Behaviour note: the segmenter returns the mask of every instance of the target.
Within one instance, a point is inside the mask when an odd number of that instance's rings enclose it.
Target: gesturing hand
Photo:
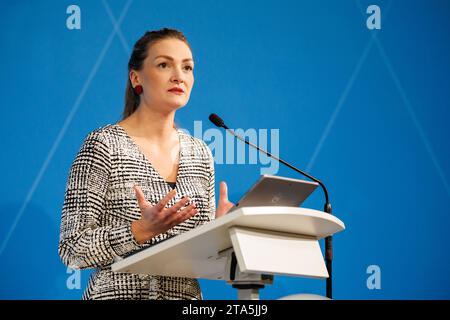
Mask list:
[[[225,181],[220,182],[220,191],[218,207],[217,206],[215,217],[216,219],[226,214],[235,204],[231,202],[228,200],[228,196],[227,185]]]
[[[176,195],[176,189],[171,190],[168,194],[155,205],[153,205],[145,199],[143,192],[139,186],[134,186],[134,189],[141,212],[141,219],[137,220],[132,223],[132,231],[136,241],[140,244],[154,237],[159,234],[163,233],[173,227],[197,214],[198,212],[194,203],[187,206],[185,205],[191,200],[187,197],[183,198],[169,208],[165,207],[170,200]]]

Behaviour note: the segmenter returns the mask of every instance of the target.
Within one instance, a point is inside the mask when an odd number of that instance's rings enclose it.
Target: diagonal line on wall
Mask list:
[[[316,160],[318,155],[322,148],[324,143],[330,132],[342,107],[344,104],[357,76],[359,73],[362,66],[365,61],[370,50],[373,44],[375,35],[374,35],[367,44],[364,49],[363,53],[355,67],[355,68],[344,90],[341,95],[335,108],[325,128],[310,160],[306,168],[306,172],[310,172]]]
[[[425,147],[428,154],[436,170],[438,175],[442,182],[446,190],[448,195],[450,195],[450,187],[444,172],[442,168],[439,163],[438,159],[426,134],[416,114],[397,75],[379,39],[375,38],[375,43],[386,66],[402,99],[403,103],[406,108],[409,115],[415,127],[418,132],[420,138]],[[360,9],[362,14],[364,15],[364,11],[358,0],[357,3]]]
[[[130,53],[130,49],[128,44],[120,28],[120,23],[117,22],[106,0],[104,0],[102,1],[106,11],[114,27],[114,29],[119,37],[119,38],[124,49],[127,55],[131,54]]]
[[[393,69],[392,65],[385,52],[382,45],[377,39],[376,43],[380,53],[391,76],[407,110],[418,133],[421,140],[425,146],[427,152],[436,170],[438,175],[442,182],[449,196],[450,196],[450,187],[443,170],[439,163],[438,159],[434,152],[430,142],[426,136],[425,131],[420,123],[418,118],[403,88],[399,79]]]
[[[367,55],[376,40],[376,33],[372,31],[371,37],[365,48],[361,57],[356,65],[354,70],[344,90],[341,95],[335,108],[328,122],[314,151],[306,168],[306,172],[310,172],[315,163],[320,152],[335,122],[337,117],[343,106],[351,89],[358,74],[361,68],[367,57]],[[390,10],[391,2],[393,1],[390,1],[388,6],[384,15],[385,17]],[[356,2],[361,10],[361,6],[358,1],[358,0]]]
[[[66,131],[78,109],[87,91],[103,60],[110,46],[115,35],[131,4],[132,0],[128,0],[122,11],[116,26],[109,36],[86,80],[76,100],[64,122],[50,150],[33,183],[27,194],[26,198],[8,232],[6,235],[0,248],[0,256],[1,256],[7,245],[12,235],[35,192],[61,141],[64,136]]]

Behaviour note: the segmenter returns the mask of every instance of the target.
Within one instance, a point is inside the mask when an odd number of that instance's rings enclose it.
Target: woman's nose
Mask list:
[[[176,76],[172,76],[171,81],[177,83],[182,83],[183,81],[181,78]]]
[[[184,81],[184,76],[182,71],[178,68],[173,68],[174,71],[171,77],[171,81],[179,83]]]

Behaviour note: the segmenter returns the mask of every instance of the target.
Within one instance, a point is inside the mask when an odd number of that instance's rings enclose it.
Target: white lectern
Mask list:
[[[244,207],[234,211],[218,219],[138,252],[112,264],[112,270],[118,272],[224,280],[238,289],[238,299],[259,299],[259,289],[271,283],[275,274],[319,278],[327,278],[328,274],[318,240],[344,230],[344,223],[334,216],[321,211],[294,207],[265,206],[261,207]]]

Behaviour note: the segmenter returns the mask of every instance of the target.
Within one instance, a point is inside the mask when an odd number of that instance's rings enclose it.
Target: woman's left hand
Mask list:
[[[228,199],[227,184],[223,180],[220,184],[220,193],[218,206],[216,210],[215,217],[216,219],[226,214],[235,204],[229,201]]]

